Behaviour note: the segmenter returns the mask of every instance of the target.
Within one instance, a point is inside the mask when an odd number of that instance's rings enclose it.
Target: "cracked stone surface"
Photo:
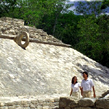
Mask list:
[[[31,96],[36,95],[34,96],[41,95],[55,95],[60,96],[64,94],[69,97],[71,82],[71,78],[76,75],[78,79],[78,82],[81,82],[83,78],[82,76],[82,72],[85,71],[89,72],[89,78],[93,79],[97,96],[102,96],[100,95],[108,90],[109,90],[109,69],[106,67],[89,58],[77,51],[72,48],[62,47],[51,45],[35,43],[29,43],[29,45],[26,49],[26,50],[23,49],[19,46],[12,40],[0,38],[0,96],[6,97],[7,96]]]

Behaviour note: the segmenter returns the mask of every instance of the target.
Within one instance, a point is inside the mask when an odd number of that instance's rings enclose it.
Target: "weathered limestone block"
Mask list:
[[[29,107],[30,103],[30,101],[21,101],[21,105],[24,107]]]
[[[38,100],[38,105],[43,106],[44,100]]]
[[[14,102],[8,101],[10,102],[6,102],[5,105],[6,106],[13,106],[14,104]]]
[[[11,24],[15,24],[22,25],[23,27],[24,23],[24,20],[20,19],[15,19],[7,17],[3,17],[1,18],[0,19],[2,21],[7,22]]]
[[[9,31],[6,31],[4,32],[1,33],[8,34],[9,34]]]
[[[21,109],[31,109],[28,107],[24,107]]]
[[[21,101],[14,101],[14,105],[18,106],[21,105]]]
[[[44,106],[43,109],[50,109],[50,107],[48,106]]]
[[[4,109],[8,109],[8,107],[4,107]],[[15,107],[15,109],[16,109],[16,108]]]
[[[51,107],[59,107],[59,98],[56,99],[56,98],[55,99],[52,99],[52,98],[44,101],[47,102],[48,105]],[[48,102],[47,101],[48,101]]]
[[[49,104],[49,102],[43,102],[43,106],[48,106]]]
[[[54,102],[53,105],[55,106],[59,106],[59,102]]]
[[[15,105],[15,109],[21,109],[21,106],[19,105]]]
[[[37,100],[31,100],[31,102],[33,105],[37,105]]]
[[[85,107],[76,107],[73,109],[95,109],[97,108]]]
[[[108,94],[103,98],[105,98],[109,99],[109,94]]]
[[[90,106],[94,106],[95,104],[95,100],[97,99],[86,98],[82,98],[84,99],[79,100],[78,104],[80,105],[78,106],[86,106],[84,107]]]
[[[8,106],[8,109],[15,109],[15,106]]]
[[[96,105],[97,109],[109,109],[109,99],[105,99],[101,98],[97,100],[96,101]]]
[[[4,107],[0,107],[0,109],[4,109]]]
[[[9,33],[9,34],[16,35],[16,32],[14,30],[10,30]]]
[[[63,109],[70,109],[70,107],[66,107]]]
[[[0,104],[0,107],[3,107],[5,105],[2,101]]]
[[[29,107],[31,108],[27,108],[30,109],[38,109],[35,107]]]
[[[109,90],[108,90],[102,94],[101,98],[102,98],[109,94]]]
[[[49,109],[61,109],[59,107],[55,106],[56,107],[52,107]]]
[[[39,35],[43,36],[47,36],[48,34],[45,32],[43,32]]]
[[[77,106],[78,105],[76,99],[75,101],[70,97],[61,97],[59,103],[59,108],[63,108],[68,107],[72,108]]]
[[[43,109],[43,107],[39,105],[38,105],[36,109]]]
[[[54,102],[59,102],[61,100],[58,98],[54,98]]]
[[[31,108],[35,108],[36,106],[32,104],[30,104],[29,107]]]
[[[36,32],[38,33],[42,33],[44,31],[41,29],[37,29]]]
[[[60,108],[63,107],[63,108],[67,106],[66,101],[66,97],[61,97],[59,102],[59,106]]]
[[[30,37],[31,38],[35,38],[39,39],[39,35],[35,34],[31,34]]]

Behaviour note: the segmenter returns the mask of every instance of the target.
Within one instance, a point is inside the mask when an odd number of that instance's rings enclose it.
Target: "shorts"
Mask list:
[[[90,91],[83,91],[83,98],[91,98],[92,96],[92,92]]]

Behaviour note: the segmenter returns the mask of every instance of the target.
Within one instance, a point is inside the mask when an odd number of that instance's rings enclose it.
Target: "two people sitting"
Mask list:
[[[93,91],[93,97],[96,98],[95,90],[93,81],[91,81],[93,80],[88,78],[88,73],[87,72],[83,72],[83,78],[84,78],[81,83],[81,84],[77,82],[77,78],[75,75],[72,79],[71,89],[70,96],[72,96],[78,98],[80,98],[79,89],[81,90],[81,94],[83,98],[91,98],[92,96],[92,89]]]

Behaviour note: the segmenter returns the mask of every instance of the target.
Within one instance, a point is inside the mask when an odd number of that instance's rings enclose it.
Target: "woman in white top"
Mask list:
[[[71,84],[71,89],[70,96],[75,97],[79,99],[80,98],[79,89],[81,90],[81,86],[80,83],[77,82],[77,77],[75,75],[72,79]]]

